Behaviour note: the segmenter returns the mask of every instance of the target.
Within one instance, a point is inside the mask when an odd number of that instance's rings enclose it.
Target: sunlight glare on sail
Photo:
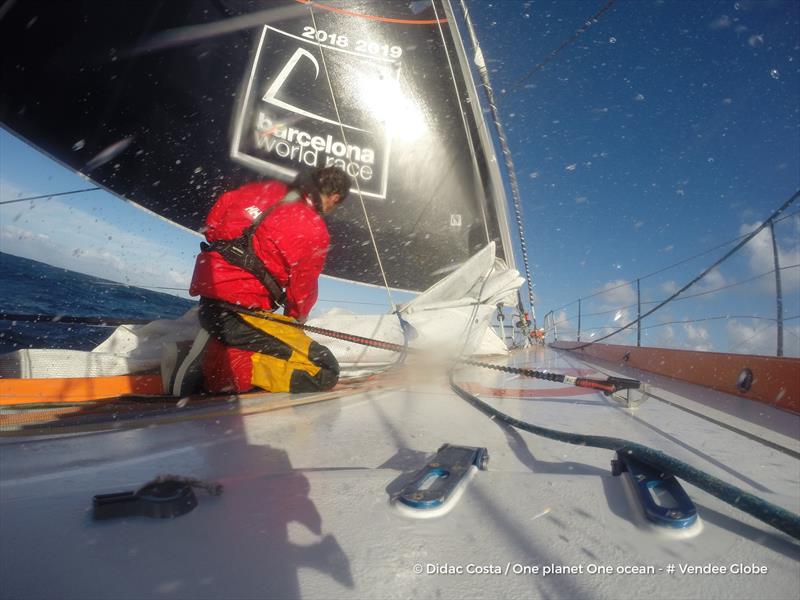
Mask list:
[[[363,102],[377,119],[384,124],[386,128],[394,138],[412,142],[420,138],[429,131],[425,117],[418,104],[408,97],[398,80],[380,75],[376,77],[374,73],[359,73],[358,78],[357,89],[361,90]]]

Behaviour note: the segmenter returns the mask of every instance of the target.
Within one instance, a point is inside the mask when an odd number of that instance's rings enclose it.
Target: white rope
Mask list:
[[[375,238],[372,229],[357,176],[353,177],[369,234],[375,253],[387,293],[388,299],[393,312],[397,311],[391,292]],[[321,42],[317,39],[317,44],[322,62],[326,78],[333,103],[343,142],[347,145],[347,140],[339,111],[335,93],[333,89]],[[313,5],[312,1],[308,6],[314,29],[318,30],[314,14]]]

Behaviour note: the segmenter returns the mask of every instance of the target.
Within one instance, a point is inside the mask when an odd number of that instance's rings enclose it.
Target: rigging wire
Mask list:
[[[746,284],[763,277],[775,273],[775,268],[744,280],[738,281],[722,286],[701,292],[686,295],[674,300],[676,302],[713,294],[717,292]],[[582,317],[597,316],[609,314],[636,307],[638,304],[631,304],[606,310],[589,313],[581,313]],[[800,263],[779,268],[780,271],[791,269],[800,268]],[[654,300],[640,303],[643,305],[650,305],[662,302],[662,300]],[[561,323],[576,315],[570,315],[556,323]]]
[[[397,363],[402,363],[405,359],[409,341],[414,335],[413,328],[403,318],[398,307],[394,301],[374,234],[366,208],[357,175],[353,179],[356,185],[357,192],[364,217],[384,284],[392,313],[397,316],[404,341],[403,349],[400,354]],[[322,44],[317,38],[317,45],[325,74],[327,83],[343,142],[347,145],[347,140],[339,109],[328,68]],[[309,11],[315,31],[319,31],[315,17],[313,1],[308,3]]]
[[[138,324],[147,324],[152,322],[152,318],[145,319],[141,318],[120,318],[84,316],[25,314],[17,314],[0,312],[0,321],[44,323],[80,324],[102,326],[114,326]]]
[[[605,294],[609,292],[631,284],[637,280],[643,280],[710,253],[720,248],[727,246],[740,240],[748,236],[750,234],[742,234],[703,251],[699,253],[683,259],[642,276],[623,282],[612,287],[606,288],[588,295],[579,297],[582,301],[596,296]],[[776,224],[800,214],[800,210],[785,215],[779,218],[774,219],[773,223]],[[578,299],[558,307],[551,311],[554,312],[570,306],[577,303]]]
[[[103,188],[99,187],[92,187],[83,189],[47,194],[9,200],[0,201],[0,205],[4,205],[21,202],[55,197],[100,190]]]
[[[487,69],[465,0],[460,0],[465,21],[475,53],[475,63],[482,82],[505,162],[510,184],[521,249],[527,284],[529,305],[534,328],[536,327],[536,317],[533,293],[533,286],[524,232],[524,222],[520,192],[512,156],[495,100]]]
[[[185,287],[179,287],[161,286],[138,284],[132,284],[108,281],[94,283],[99,286],[116,287],[121,287],[149,289],[158,289],[178,291],[188,292],[190,290]]]
[[[640,331],[659,328],[665,326],[677,324],[682,324],[711,321],[719,320],[740,319],[746,319],[770,321],[774,322],[778,320],[774,317],[766,317],[758,315],[717,315],[719,316],[704,317],[693,319],[670,321],[643,327]],[[583,331],[602,331],[610,329],[609,327],[592,327],[588,328],[583,328]],[[800,314],[790,317],[782,319],[788,321],[794,320],[800,318]],[[758,330],[760,332],[770,325],[768,324]],[[790,330],[788,331],[796,337],[800,337]],[[742,345],[754,337],[755,335],[747,339]],[[572,330],[568,329],[566,331],[570,332]]]
[[[353,177],[369,235],[373,247],[392,311],[396,313],[400,316],[397,312],[397,307],[393,299],[381,258],[379,249],[373,232],[361,189],[357,177]],[[347,140],[332,83],[321,41],[317,40],[317,45],[325,74],[333,105],[343,142],[347,145]],[[314,29],[318,31],[317,25],[314,13],[314,6],[312,1],[308,5],[309,13],[311,17]]]
[[[721,316],[707,317],[685,320],[665,322],[642,328],[642,330],[652,329],[673,324],[701,322],[715,320],[740,319],[749,319],[771,321],[777,321],[777,319],[773,317],[767,317],[756,315],[719,315]],[[784,318],[784,321],[787,321],[800,318],[800,315],[796,315],[788,318]]]
[[[718,315],[720,316],[705,317],[693,319],[670,321],[648,326],[641,329],[641,331],[658,328],[671,325],[723,320],[738,319],[744,319],[777,322],[777,319],[773,317],[765,317],[757,315]],[[736,344],[739,350],[734,352],[728,352],[734,354],[751,353],[756,351],[752,349],[746,352],[743,348],[746,348],[748,343],[770,327],[772,323],[768,323],[756,329],[753,334],[743,341]],[[583,331],[589,332],[609,330],[609,327],[595,327],[593,328],[584,328]],[[794,316],[782,319],[785,322],[800,319],[800,315]],[[800,336],[790,329],[785,331],[799,340]],[[574,333],[574,330],[566,329],[565,331],[569,333]]]
[[[746,284],[770,274],[774,274],[777,270],[773,269],[771,270],[757,275],[750,278],[701,292],[684,296],[675,300],[675,302],[712,294],[716,292]],[[783,267],[780,267],[779,271],[798,268],[800,264],[796,264]],[[660,301],[651,301],[646,304],[653,304]]]
[[[590,342],[571,348],[571,350],[579,350],[609,338],[627,329],[640,322],[646,317],[655,312],[681,294],[734,254],[741,248],[768,226],[771,221],[779,215],[795,201],[800,195],[800,190],[797,190],[791,197],[756,228],[751,232],[734,247],[719,259],[693,279],[657,305],[640,316],[617,330]]]
[[[584,23],[573,35],[568,38],[558,47],[554,50],[541,62],[532,68],[529,72],[514,83],[508,92],[516,90],[532,76],[554,60],[561,51],[573,43],[593,25],[597,23],[602,16],[615,4],[616,0],[609,0],[601,9],[588,19]]]
[[[696,293],[683,296],[674,300],[676,302],[712,294],[716,292],[746,284],[763,277],[775,273],[775,269],[757,275],[750,278],[701,292]],[[589,313],[581,313],[581,317],[601,316],[636,307],[638,304],[631,304],[606,310]],[[563,318],[553,322],[554,326],[568,322],[573,318],[577,316],[576,314],[570,315],[565,314]],[[800,268],[800,264],[780,267],[780,271],[788,269]],[[657,304],[663,300],[644,301],[641,305],[650,305]],[[587,328],[587,330],[592,330],[592,328]],[[602,328],[593,328],[596,330]]]

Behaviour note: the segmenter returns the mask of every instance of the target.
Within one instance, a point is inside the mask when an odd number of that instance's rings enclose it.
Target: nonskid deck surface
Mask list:
[[[758,439],[782,448],[791,454],[800,455],[800,415],[748,398],[743,395],[727,393],[657,374],[644,371],[621,364],[590,357],[577,358],[569,352],[555,350],[550,353],[556,356],[560,364],[569,365],[580,364],[589,369],[595,369],[604,374],[638,379],[648,387],[650,393],[644,400],[671,405],[704,420]],[[640,416],[645,416],[650,411],[643,411]]]
[[[263,413],[223,415],[121,431],[7,439],[0,441],[0,576],[2,597],[254,597],[443,597],[512,597],[795,598],[800,592],[797,542],[686,483],[703,522],[703,531],[693,539],[677,540],[660,535],[639,522],[619,478],[610,475],[611,451],[565,444],[511,429],[483,415],[452,392],[442,377],[432,382],[427,374],[396,389],[366,391],[326,402]],[[457,372],[457,381],[511,416],[554,429],[626,438],[654,447],[790,510],[800,511],[797,458],[667,403],[649,400],[634,413],[596,392],[472,367]],[[437,519],[412,519],[396,510],[388,499],[446,443],[488,448],[488,471],[479,471],[451,511]],[[190,514],[167,521],[139,517],[99,522],[91,520],[91,498],[96,494],[135,489],[163,472],[221,482],[226,489],[220,498],[198,493],[199,505]],[[508,362],[520,366],[592,374],[596,368],[565,355],[538,349],[515,355]],[[687,573],[687,565],[707,570],[725,568],[728,573]]]

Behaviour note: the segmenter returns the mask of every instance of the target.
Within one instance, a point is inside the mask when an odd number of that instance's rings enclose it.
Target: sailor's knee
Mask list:
[[[321,367],[314,376],[304,370],[297,370],[292,374],[290,384],[290,392],[296,393],[326,391],[332,389],[338,381],[339,377],[338,369],[334,370]]]
[[[337,360],[333,353],[325,346],[314,341],[311,341],[308,351],[308,357],[311,362],[318,366],[339,372],[339,365]]]
[[[338,364],[336,370],[321,368],[316,377],[319,380],[320,391],[332,389],[338,382],[339,376]]]

